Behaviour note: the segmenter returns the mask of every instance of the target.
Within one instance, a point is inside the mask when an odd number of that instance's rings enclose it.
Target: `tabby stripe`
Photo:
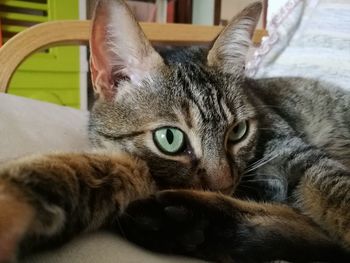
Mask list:
[[[306,157],[308,158],[313,157],[309,163],[309,164],[313,164],[319,160],[320,159],[326,157],[324,154],[318,153],[320,154],[315,154],[316,147],[309,145],[302,145],[304,146],[300,146],[288,155],[286,162],[291,163],[289,162],[294,162],[297,158],[301,158],[306,159],[305,157]]]
[[[197,106],[198,110],[200,113],[202,119],[205,120],[206,118],[205,110],[199,105],[198,101],[195,97],[193,93],[193,90],[189,87],[191,87],[190,82],[188,75],[184,72],[178,69],[177,74],[178,79],[179,83],[181,80],[182,84],[181,86],[180,86],[188,99],[190,99],[193,103],[193,104]]]
[[[127,134],[117,135],[119,136],[109,135],[99,131],[96,131],[97,133],[106,138],[110,140],[121,140],[132,137],[138,136],[147,132],[148,131],[140,131],[132,132]]]
[[[227,121],[226,116],[220,104],[219,96],[218,92],[214,89],[212,89],[211,93],[212,97],[212,101],[216,110],[216,114],[217,112],[219,116],[219,119],[226,119]]]

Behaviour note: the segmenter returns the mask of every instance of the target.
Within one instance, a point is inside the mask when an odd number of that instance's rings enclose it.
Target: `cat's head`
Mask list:
[[[91,71],[95,92],[98,97],[92,110],[90,120],[90,138],[96,146],[116,151],[123,151],[144,159],[148,164],[152,174],[161,187],[193,187],[228,192],[233,190],[239,181],[239,175],[252,157],[256,141],[256,112],[245,89],[244,65],[251,38],[261,11],[261,3],[256,3],[248,7],[235,17],[216,39],[209,50],[195,48],[169,52],[162,56],[153,48],[140,27],[123,1],[111,0],[99,0],[95,12],[90,43],[91,51]]]

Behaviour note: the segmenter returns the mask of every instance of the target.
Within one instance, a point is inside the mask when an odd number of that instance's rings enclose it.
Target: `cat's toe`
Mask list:
[[[206,218],[201,216],[201,212],[193,210],[193,206],[188,206],[183,198],[182,194],[170,191],[165,191],[153,196],[147,199],[135,201],[129,205],[120,220],[124,233],[128,239],[148,248],[164,252],[180,252],[184,253],[194,251],[205,242],[205,232],[208,222]]]
[[[162,212],[154,197],[151,197],[147,199],[138,200],[130,204],[127,208],[123,214],[121,218],[122,222],[126,225],[131,224],[145,230],[152,231],[159,231],[162,224]]]

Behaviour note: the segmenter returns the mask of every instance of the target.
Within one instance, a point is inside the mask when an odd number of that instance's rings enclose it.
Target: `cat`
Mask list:
[[[93,145],[99,150],[83,153],[63,153],[26,157],[3,165],[0,170],[0,263],[8,262],[28,252],[63,243],[80,233],[103,228],[119,231],[127,238],[142,246],[161,252],[182,254],[217,262],[264,262],[269,260],[344,262],[350,261],[350,94],[331,85],[312,80],[296,78],[249,79],[244,74],[244,66],[251,39],[263,6],[258,2],[247,7],[226,26],[208,49],[194,47],[158,52],[153,48],[124,2],[120,0],[99,0],[95,9],[90,42],[91,57],[90,62],[92,80],[97,98],[90,115],[89,136]]]

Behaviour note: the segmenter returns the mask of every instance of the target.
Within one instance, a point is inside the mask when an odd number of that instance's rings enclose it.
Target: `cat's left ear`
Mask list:
[[[243,74],[244,70],[245,62],[248,51],[251,44],[251,39],[261,14],[262,8],[262,2],[257,2],[250,5],[237,15],[231,21],[223,30],[215,40],[208,54],[207,58],[209,66],[217,67],[224,72],[234,74]]]

